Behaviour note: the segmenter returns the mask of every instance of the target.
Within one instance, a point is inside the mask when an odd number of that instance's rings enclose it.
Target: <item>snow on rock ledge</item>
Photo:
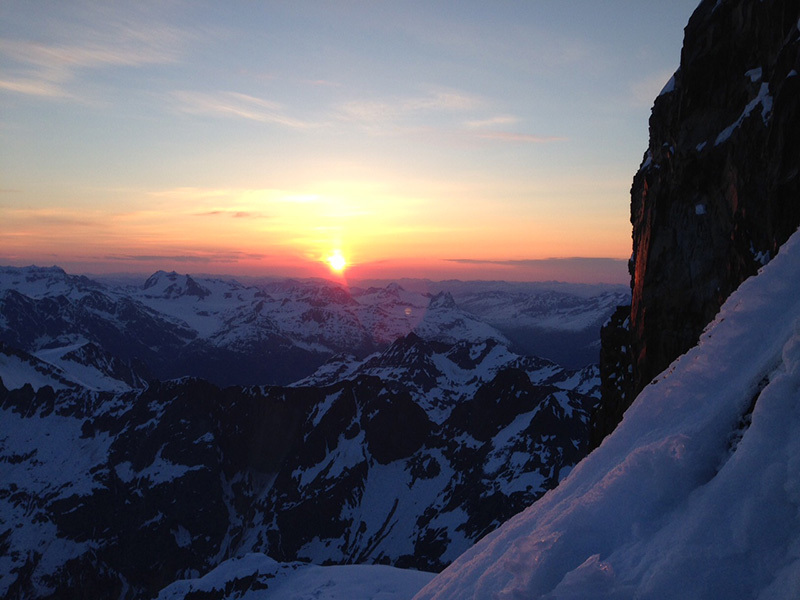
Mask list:
[[[645,388],[625,415],[623,423],[552,492],[474,546],[414,597],[418,600],[521,598],[531,599],[648,598],[658,599],[733,598],[795,599],[800,597],[800,356],[800,297],[796,291],[800,275],[800,233],[796,233],[781,249],[776,258],[734,293],[702,336],[699,345],[675,361],[659,380]]]

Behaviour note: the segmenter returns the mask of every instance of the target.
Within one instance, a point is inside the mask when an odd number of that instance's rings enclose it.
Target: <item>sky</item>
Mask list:
[[[331,275],[328,257],[343,256],[348,277],[594,281],[628,282],[626,262],[631,250],[630,185],[648,144],[647,124],[652,103],[679,63],[684,28],[698,0],[358,1],[283,1],[39,2],[4,0],[0,5],[0,265],[58,265],[73,273],[147,273],[162,269],[182,272],[301,277]]]

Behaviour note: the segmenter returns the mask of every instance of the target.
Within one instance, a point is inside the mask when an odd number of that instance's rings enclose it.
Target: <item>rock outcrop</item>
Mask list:
[[[703,0],[687,24],[680,66],[654,103],[650,123],[650,142],[642,164],[633,181],[631,211],[633,254],[630,262],[632,295],[628,333],[620,332],[621,314],[606,328],[603,354],[604,394],[602,407],[595,419],[595,443],[612,430],[637,393],[680,355],[692,347],[730,293],[771,258],[800,224],[800,2],[796,0]]]

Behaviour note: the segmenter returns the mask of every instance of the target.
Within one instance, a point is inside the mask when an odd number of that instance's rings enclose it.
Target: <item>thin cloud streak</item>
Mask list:
[[[510,115],[500,115],[484,119],[468,121],[465,123],[467,127],[481,129],[481,128],[492,127],[503,125],[512,125],[517,123],[520,121],[517,117]]]
[[[569,140],[565,137],[553,136],[542,136],[522,133],[495,131],[489,131],[475,134],[479,138],[509,142],[535,143],[537,144],[558,142]]]
[[[380,121],[391,121],[419,113],[440,112],[461,112],[478,109],[486,104],[485,100],[477,96],[453,90],[438,90],[429,94],[415,97],[395,98],[384,100],[355,100],[346,102],[340,105],[336,111],[339,120],[370,123]]]
[[[220,216],[226,216],[238,219],[262,219],[271,218],[266,215],[255,213],[248,211],[215,210],[199,213],[194,213],[193,216],[201,217]]]
[[[628,271],[627,259],[596,257],[567,257],[565,258],[528,259],[493,260],[489,259],[470,259],[464,258],[444,259],[445,262],[455,263],[478,269],[482,267],[493,268],[502,267],[507,268],[509,273],[514,273],[518,276],[523,274],[527,280],[538,280],[569,281],[587,283],[601,283],[625,285],[629,284],[630,278]]]
[[[179,187],[169,189],[157,190],[146,192],[150,196],[177,199],[218,198],[227,197],[241,191],[236,189],[218,188]]]
[[[499,260],[489,259],[450,258],[442,260],[464,264],[488,264],[518,266],[534,266],[546,264],[562,264],[568,262],[587,264],[611,264],[616,265],[623,264],[627,265],[628,259],[619,258],[597,257],[552,257],[554,258],[536,259],[503,259]]]
[[[4,210],[6,220],[33,223],[38,227],[51,225],[64,226],[98,227],[103,225],[103,218],[97,211],[89,212],[58,208],[12,208]]]
[[[237,263],[243,260],[263,260],[268,255],[252,253],[231,252],[229,253],[216,253],[197,255],[138,255],[134,254],[122,255],[108,255],[103,257],[104,260],[124,262],[139,262],[170,261],[184,263],[201,263],[205,264],[214,263]]]
[[[233,117],[265,123],[271,123],[294,129],[306,129],[318,127],[318,124],[291,117],[285,114],[285,107],[279,103],[236,92],[226,91],[211,93],[192,91],[174,91],[169,94],[175,102],[177,110],[186,114],[224,118]]]
[[[180,50],[188,36],[179,30],[170,27],[128,23],[105,23],[96,30],[81,30],[70,36],[80,41],[67,43],[44,43],[25,40],[0,39],[0,56],[6,57],[14,66],[6,68],[7,76],[0,81],[0,89],[22,94],[43,97],[78,100],[81,96],[68,88],[76,87],[81,71],[124,66],[135,67],[176,62],[180,55]]]
[[[68,93],[60,86],[54,83],[46,81],[33,79],[0,79],[0,89],[22,94],[26,95],[37,96],[52,98],[70,98],[73,96]]]

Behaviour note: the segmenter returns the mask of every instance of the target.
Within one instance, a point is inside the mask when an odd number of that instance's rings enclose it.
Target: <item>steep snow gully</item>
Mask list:
[[[795,233],[772,261],[731,295],[696,347],[677,359],[659,378],[642,391],[615,432],[575,468],[558,487],[474,546],[415,596],[415,600],[514,598],[580,599],[601,598],[719,598],[796,599],[800,597],[800,435],[800,293],[800,233]]]

